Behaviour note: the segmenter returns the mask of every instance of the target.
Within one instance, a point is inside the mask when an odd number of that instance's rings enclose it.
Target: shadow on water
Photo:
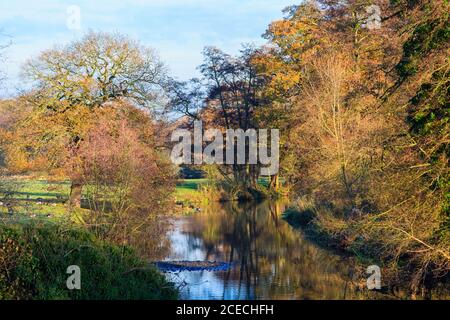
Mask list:
[[[219,261],[231,263],[233,267],[223,271],[182,271],[175,273],[166,273],[167,277],[179,285],[182,299],[340,299],[363,298],[361,292],[356,292],[354,286],[349,285],[352,273],[352,263],[318,246],[306,239],[302,233],[292,228],[281,216],[285,209],[285,202],[267,202],[258,204],[217,203],[204,207],[201,212],[192,216],[177,219],[170,235],[171,249],[166,261]]]

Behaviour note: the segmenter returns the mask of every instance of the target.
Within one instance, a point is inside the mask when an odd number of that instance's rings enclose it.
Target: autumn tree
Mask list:
[[[25,96],[34,109],[33,114],[17,127],[18,141],[17,146],[20,151],[27,154],[30,159],[45,158],[49,169],[66,169],[65,165],[71,157],[75,157],[91,125],[96,109],[107,108],[109,103],[122,100],[138,107],[150,108],[158,103],[159,93],[165,74],[163,65],[153,51],[122,35],[103,33],[89,33],[80,40],[44,52],[24,65],[24,75],[33,82],[33,90]],[[82,182],[72,179],[70,203],[75,206],[80,206]],[[70,177],[70,171],[62,170]]]
[[[171,200],[167,195],[174,191],[174,171],[167,153],[161,151],[161,144],[157,134],[158,127],[145,111],[136,108],[122,102],[116,102],[108,108],[97,109],[93,126],[88,132],[75,157],[71,157],[69,165],[72,169],[71,175],[83,184],[90,212],[81,217],[90,229],[103,238],[107,238],[117,243],[132,243],[140,249],[151,244],[154,248],[159,246],[158,242],[165,229],[160,229],[165,223],[158,218],[170,208]],[[142,236],[142,232],[146,232],[145,241]]]
[[[255,116],[255,110],[261,106],[262,102],[261,90],[264,84],[264,78],[258,74],[253,62],[257,49],[245,45],[241,52],[240,56],[234,57],[215,47],[206,47],[203,52],[204,58],[203,64],[198,67],[202,74],[202,79],[194,79],[187,83],[174,82],[169,93],[171,110],[180,112],[192,119],[202,120],[206,128],[219,128],[223,131],[230,129],[240,129],[244,130],[260,128]],[[259,174],[257,165],[250,164],[247,159],[245,164],[237,164],[236,160],[231,167],[232,176],[235,183],[241,185],[243,189],[256,187]],[[222,174],[228,175],[227,169]]]
[[[372,157],[368,142],[373,141],[371,134],[380,128],[381,115],[377,113],[377,100],[386,90],[393,81],[389,73],[394,67],[400,50],[395,50],[396,37],[392,37],[392,29],[385,30],[373,30],[363,26],[367,15],[365,8],[370,4],[379,4],[383,8],[385,15],[389,14],[383,2],[351,1],[343,3],[336,1],[309,1],[300,5],[288,7],[285,11],[285,18],[271,23],[265,35],[269,43],[255,60],[259,70],[266,78],[268,84],[263,91],[269,103],[260,112],[261,121],[274,124],[283,129],[281,143],[282,165],[280,170],[290,184],[303,185],[309,188],[322,184],[329,185],[322,178],[329,177],[330,181],[340,181],[349,199],[354,198],[364,184],[363,175],[367,173],[365,162]],[[323,175],[315,182],[309,180],[310,165],[317,167],[321,162],[327,174]],[[335,174],[330,174],[328,164],[338,168]],[[332,124],[327,122],[333,118]]]
[[[449,36],[448,3],[444,1],[405,1],[398,1],[393,4],[397,17],[396,26],[402,41],[402,54],[394,70],[396,74],[396,81],[388,90],[383,103],[384,107],[396,111],[404,120],[405,131],[390,142],[393,147],[385,159],[393,163],[384,170],[386,174],[383,179],[392,186],[382,193],[378,202],[384,204],[383,219],[370,224],[378,232],[388,233],[387,239],[396,239],[390,242],[397,255],[410,254],[410,259],[417,267],[411,286],[415,295],[422,288],[430,285],[430,279],[434,277],[445,277],[450,269],[450,255],[448,244],[450,239],[449,226],[449,171],[448,166],[449,146],[449,117],[448,113],[449,101]]]
[[[271,98],[266,108],[261,109],[260,120],[275,123],[289,129],[282,139],[282,170],[302,193],[312,195],[318,205],[332,203],[333,211],[329,205],[319,211],[317,219],[323,228],[345,243],[355,245],[358,239],[372,244],[380,258],[391,262],[404,259],[416,267],[412,286],[415,291],[432,277],[448,274],[448,111],[448,11],[448,5],[443,1],[323,1],[319,0],[288,8],[285,19],[271,23],[266,34],[270,42],[257,60],[259,70],[268,80],[262,93]],[[380,9],[379,28],[368,28],[366,7],[376,5]]]

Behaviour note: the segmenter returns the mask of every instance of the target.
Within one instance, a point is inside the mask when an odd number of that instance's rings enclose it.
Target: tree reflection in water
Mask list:
[[[176,221],[174,231],[170,234],[171,252],[166,260],[200,260],[233,262],[236,266],[226,271],[210,272],[204,271],[184,272],[167,276],[182,285],[182,298],[189,299],[347,299],[361,297],[361,293],[356,293],[350,281],[352,273],[352,263],[320,247],[306,239],[301,232],[293,228],[280,217],[285,209],[285,202],[268,202],[258,204],[241,204],[233,202],[222,204],[216,203],[203,208],[202,212]]]

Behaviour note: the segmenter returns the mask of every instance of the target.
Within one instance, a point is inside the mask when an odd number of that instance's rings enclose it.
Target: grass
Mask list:
[[[60,181],[38,180],[18,179],[9,181],[17,185],[18,188],[15,192],[15,197],[19,199],[44,200],[67,200],[70,190],[70,181]]]
[[[66,218],[67,208],[65,204],[69,196],[70,184],[68,181],[55,181],[41,180],[19,179],[15,179],[3,180],[3,184],[8,188],[8,194],[1,199],[0,214],[9,213],[11,209],[17,217],[28,218],[32,217],[41,218],[51,218],[62,219]]]
[[[10,186],[12,191],[8,200],[0,200],[3,204],[0,203],[0,215],[8,213],[7,202],[11,203],[15,214],[19,214],[24,220],[40,218],[45,219],[51,218],[54,219],[67,219],[67,208],[66,204],[70,191],[70,181],[57,181],[42,179],[32,179],[16,177],[17,178],[4,181]],[[185,179],[177,181],[174,197],[177,207],[176,213],[186,215],[194,213],[200,205],[208,202],[209,200],[201,190],[202,185],[206,185],[209,179]],[[259,184],[266,186],[269,180],[261,177]]]
[[[198,206],[203,203],[207,202],[208,200],[201,191],[201,187],[207,183],[209,179],[185,179],[183,180],[179,180],[177,183],[174,195],[175,196],[176,208],[175,212],[180,215],[189,215],[194,213],[198,210]]]
[[[200,187],[208,182],[208,179],[185,179],[177,182],[177,184],[175,192],[175,196],[177,201],[188,200],[194,198],[200,197],[201,196]]]
[[[100,240],[80,226],[70,223],[73,215],[69,215],[66,203],[70,190],[70,181],[51,181],[43,179],[36,180],[24,178],[0,180],[1,188],[7,192],[0,195],[0,260],[2,264],[0,271],[0,299],[149,299],[173,299],[177,297],[177,292],[154,267],[148,265],[137,256],[131,248],[117,245]],[[66,270],[69,265],[79,265],[82,271],[82,290],[68,290],[66,286],[67,277]]]
[[[187,215],[197,212],[198,208],[201,204],[206,204],[212,201],[218,201],[216,196],[207,192],[203,192],[202,187],[206,187],[210,179],[185,179],[178,181],[175,192],[175,200],[178,207],[176,211],[178,214]],[[267,188],[269,184],[269,178],[265,177],[261,177],[258,181],[258,184],[263,187]]]
[[[140,259],[131,248],[124,246],[118,246],[99,240],[85,230],[76,228],[68,225],[34,221],[25,223],[8,223],[0,224],[0,260],[2,264],[0,271],[0,300],[5,299],[70,300],[106,300],[127,299],[131,300],[144,299],[177,299],[177,291],[156,269]],[[69,290],[66,283],[69,276],[66,271],[68,267],[76,265],[81,269],[81,290]]]
[[[36,179],[18,178],[5,180],[5,183],[10,187],[11,191],[6,200],[0,200],[0,215],[8,213],[8,208],[6,204],[10,203],[16,219],[27,221],[31,219],[67,219],[67,208],[66,204],[70,191],[70,181],[56,181],[41,179]],[[201,186],[207,183],[208,179],[186,179],[178,181],[174,195],[175,200],[179,208],[178,212],[184,215],[193,213],[199,205],[207,200],[201,192]]]

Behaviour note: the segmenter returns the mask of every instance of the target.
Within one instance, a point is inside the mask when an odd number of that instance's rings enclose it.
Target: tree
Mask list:
[[[358,244],[358,238],[373,244],[378,256],[390,262],[403,258],[416,267],[412,288],[416,291],[432,274],[440,276],[448,274],[450,260],[448,250],[449,233],[448,176],[448,80],[449,76],[448,63],[448,4],[444,1],[337,1],[319,0],[288,8],[285,19],[270,24],[266,36],[271,43],[258,57],[259,72],[265,75],[267,84],[262,93],[269,97],[267,107],[258,110],[260,119],[287,128],[289,133],[282,138],[282,170],[289,173],[299,192],[311,194],[319,208],[317,218],[322,229],[327,230],[344,243]],[[363,27],[367,16],[365,9],[367,5],[378,5],[381,9],[381,29],[370,29]]]
[[[38,57],[27,62],[24,67],[24,74],[33,81],[37,92],[37,99],[41,98],[46,108],[61,112],[68,106],[82,104],[90,108],[96,108],[109,101],[113,101],[119,98],[123,98],[141,106],[150,107],[155,104],[164,78],[165,72],[163,65],[152,49],[143,47],[136,42],[124,36],[118,34],[98,33],[89,33],[80,40],[66,46],[42,52]],[[63,107],[60,102],[68,102]]]
[[[415,294],[429,280],[432,274],[441,276],[447,274],[450,269],[450,254],[448,248],[450,237],[449,169],[448,165],[449,149],[449,92],[450,87],[449,40],[450,36],[449,5],[447,1],[405,1],[396,1],[395,6],[397,15],[404,21],[399,29],[404,33],[402,44],[402,55],[395,69],[397,78],[395,83],[388,92],[386,104],[398,105],[402,106],[407,132],[407,145],[401,149],[399,160],[395,162],[397,179],[396,190],[408,190],[400,200],[394,196],[396,205],[391,207],[392,217],[386,218],[386,222],[400,240],[404,251],[417,252],[411,259],[419,266],[412,285]]]
[[[163,65],[153,51],[124,36],[105,33],[89,33],[81,39],[61,47],[45,51],[36,58],[27,62],[24,67],[24,73],[33,83],[33,90],[26,96],[27,100],[34,108],[32,115],[22,122],[18,129],[18,136],[22,138],[18,144],[21,151],[33,158],[46,157],[48,166],[52,169],[64,169],[68,159],[75,157],[87,134],[95,114],[95,109],[108,108],[109,103],[121,100],[136,106],[150,108],[158,104],[159,94],[165,78],[165,71]],[[70,203],[74,206],[80,206],[82,183],[72,179]]]
[[[206,47],[203,52],[204,58],[203,64],[198,67],[203,76],[201,80],[195,78],[188,83],[172,82],[170,93],[170,106],[172,111],[177,111],[195,120],[202,119],[205,128],[220,128],[224,131],[228,129],[241,129],[245,131],[249,129],[258,129],[259,125],[255,116],[255,112],[262,104],[261,90],[264,85],[264,78],[258,74],[253,62],[257,49],[250,46],[244,46],[239,57],[233,57],[214,47]],[[238,165],[234,160],[234,164],[230,166],[234,181],[244,189],[256,187],[259,173],[257,165],[247,163]],[[228,175],[225,169],[224,175]]]
[[[204,106],[206,92],[205,94],[203,85],[200,79],[194,78],[189,81],[178,81],[170,78],[167,85],[167,93],[169,101],[166,106],[166,112],[172,112],[186,116],[191,119],[199,120],[201,110]]]
[[[90,129],[84,141],[81,145],[76,157],[71,158],[72,176],[85,185],[86,197],[90,210],[89,215],[83,218],[96,234],[121,243],[128,243],[133,242],[148,245],[156,241],[163,231],[158,229],[165,223],[156,219],[169,208],[171,203],[171,198],[167,196],[174,190],[174,175],[169,157],[158,149],[159,143],[156,132],[158,128],[145,112],[128,105],[116,104],[107,109],[99,110],[94,126]],[[141,233],[152,229],[142,242]]]

